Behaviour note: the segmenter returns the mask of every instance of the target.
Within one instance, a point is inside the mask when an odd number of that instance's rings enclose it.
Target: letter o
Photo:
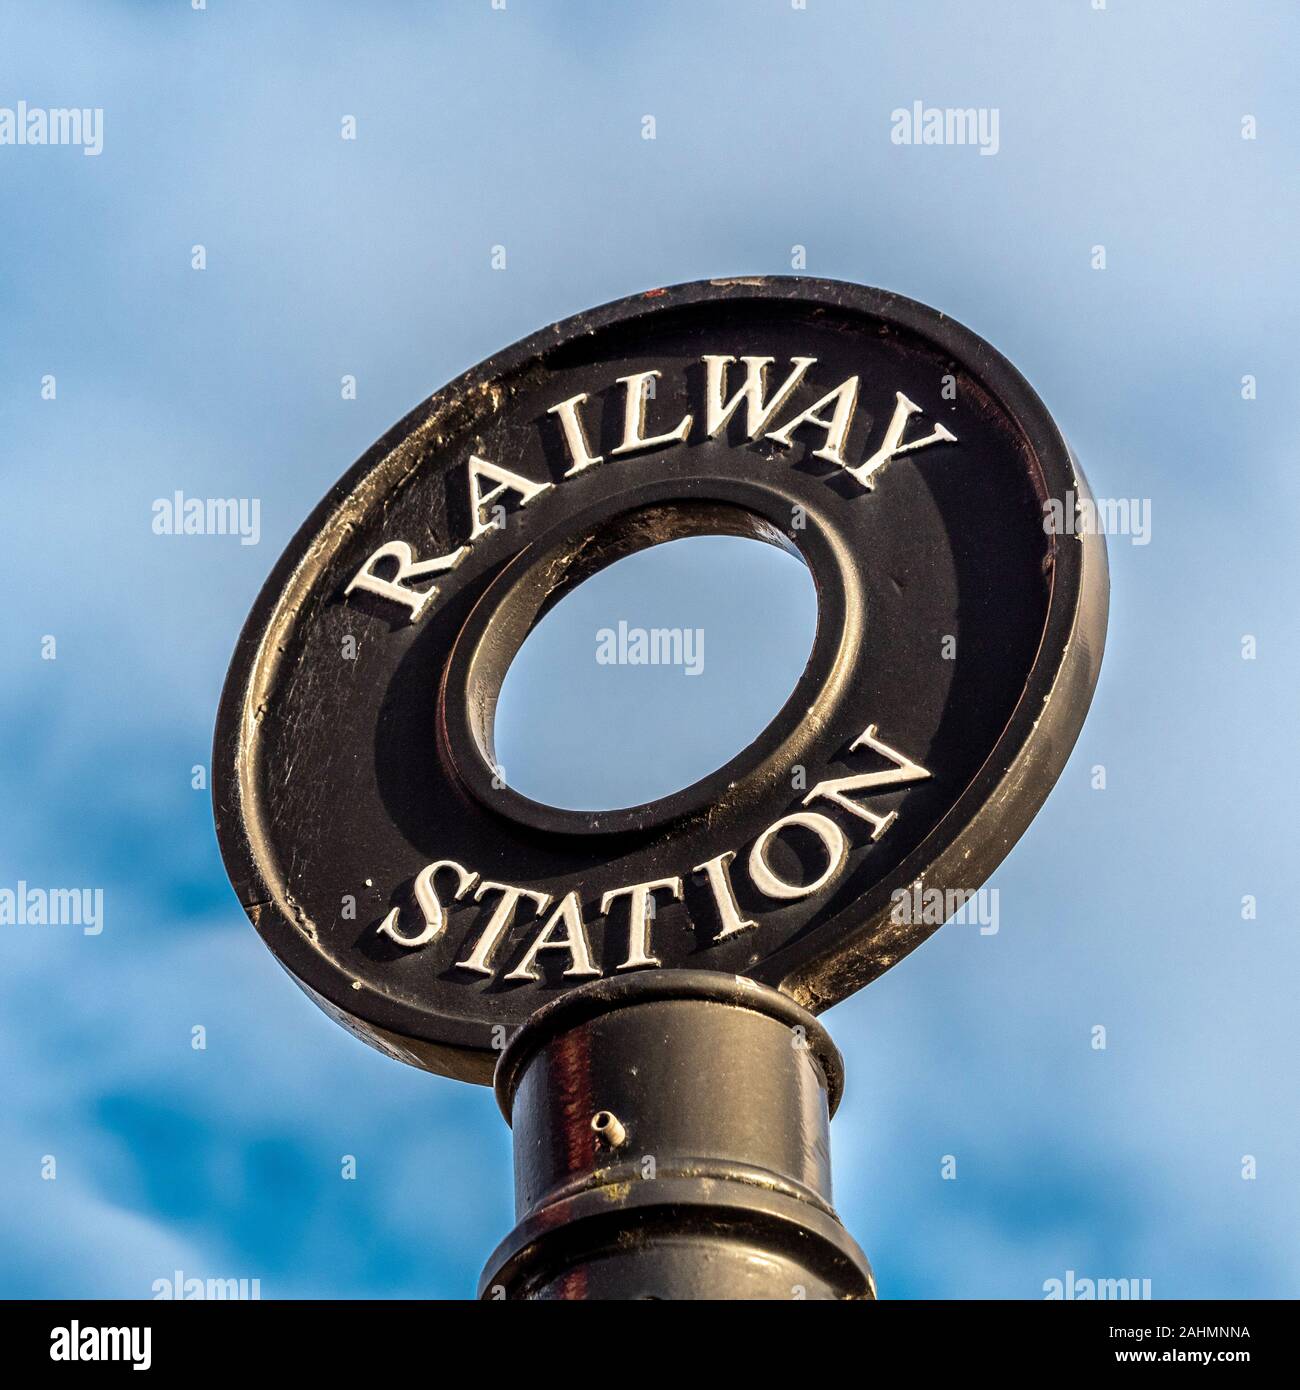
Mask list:
[[[847,845],[844,834],[836,822],[818,812],[800,811],[788,815],[774,822],[763,831],[753,845],[749,858],[749,871],[754,884],[764,895],[776,899],[792,900],[806,897],[820,890],[840,874],[847,860]],[[768,845],[786,826],[799,825],[814,832],[821,840],[828,856],[828,866],[817,879],[806,885],[793,884],[777,876],[767,862],[766,853]]]

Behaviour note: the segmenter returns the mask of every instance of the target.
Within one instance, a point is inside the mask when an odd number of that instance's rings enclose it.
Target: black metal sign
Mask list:
[[[312,514],[270,576],[242,635],[222,701],[215,751],[217,823],[227,867],[253,923],[282,963],[335,1018],[386,1052],[435,1071],[486,1083],[505,1039],[543,1004],[594,978],[685,968],[751,977],[819,1012],[896,963],[945,918],[924,905],[977,889],[1029,823],[1068,758],[1095,684],[1105,629],[1108,579],[1102,538],[1050,524],[1090,495],[1078,466],[1034,391],[992,347],[941,314],[895,295],[830,281],[766,278],[699,283],[641,294],[550,327],[467,373],[407,416],[355,465]],[[815,578],[820,613],[810,661],[789,700],[752,746],[703,781],[648,805],[591,814],[542,806],[512,790],[493,757],[493,711],[505,672],[531,627],[566,591],[623,554],[682,535],[751,535],[799,555]],[[572,701],[584,702],[583,672],[573,672]]]

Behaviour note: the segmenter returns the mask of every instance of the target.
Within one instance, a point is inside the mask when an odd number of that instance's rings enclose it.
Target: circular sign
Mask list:
[[[222,699],[214,751],[216,823],[226,865],[250,918],[283,965],[335,1018],[384,1051],[434,1071],[486,1083],[507,1037],[538,1008],[574,985],[635,970],[706,969],[759,979],[818,1012],[871,980],[921,942],[990,874],[1028,824],[1064,765],[1092,696],[1104,637],[1109,582],[1086,482],[1050,416],[1024,379],[986,343],[942,314],[892,294],[831,281],[765,278],[697,283],[638,295],[554,325],[471,370],[408,415],[356,464],[313,513],[274,569],[241,636]],[[505,671],[532,627],[575,584],[635,549],[698,533],[755,536],[801,557],[815,578],[820,613],[812,653],[792,696],[750,747],[700,782],[646,805],[592,814],[542,805],[515,792],[493,756],[493,713]],[[573,672],[572,701],[583,702],[583,673]]]

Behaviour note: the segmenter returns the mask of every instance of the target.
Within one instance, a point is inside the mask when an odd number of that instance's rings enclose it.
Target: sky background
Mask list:
[[[0,105],[103,107],[104,151],[0,146],[0,885],[102,887],[105,929],[0,926],[0,1295],[145,1297],[163,1276],[260,1278],[263,1296],[470,1297],[485,1256],[512,1225],[509,1136],[489,1091],[416,1072],[367,1049],[316,1010],[276,965],[235,903],[193,767],[208,762],[218,691],[241,624],[278,552],[328,487],[401,414],[467,367],[552,320],[647,287],[713,276],[789,272],[801,246],[808,273],[883,286],[940,307],[991,341],[1029,377],[1080,455],[1097,495],[1150,499],[1150,544],[1113,536],[1110,640],[1092,713],[1055,793],[998,874],[999,932],[953,925],[826,1019],[849,1064],[848,1093],[833,1129],[837,1204],[890,1297],[1038,1297],[1053,1277],[1150,1278],[1155,1296],[1300,1296],[1296,856],[1297,276],[1300,12],[1292,3],[883,3],[836,0],[652,3],[277,4],[40,2],[0,10]],[[625,562],[556,609],[557,646],[524,652],[503,739],[566,725],[555,652],[580,653],[607,741],[591,794],[639,796],[638,759],[678,786],[734,752],[783,700],[806,656],[814,606],[795,562],[753,542],[704,542]],[[706,628],[702,676],[595,666],[593,627],[618,620]],[[261,542],[153,534],[152,502],[175,493],[260,498]],[[891,144],[891,111],[914,103],[998,109],[1000,151]],[[562,785],[572,724],[524,774]]]

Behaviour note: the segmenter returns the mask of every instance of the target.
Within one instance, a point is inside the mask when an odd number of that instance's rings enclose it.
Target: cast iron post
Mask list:
[[[691,971],[634,974],[581,987],[539,1011],[512,1039],[496,1068],[496,1097],[513,1128],[517,1226],[490,1258],[479,1285],[484,1299],[873,1299],[871,1267],[832,1209],[829,1122],[843,1088],[841,1056],[819,1022],[785,995],[741,977]]]

